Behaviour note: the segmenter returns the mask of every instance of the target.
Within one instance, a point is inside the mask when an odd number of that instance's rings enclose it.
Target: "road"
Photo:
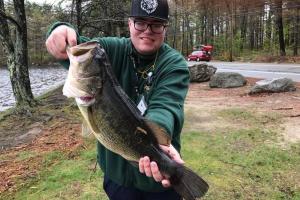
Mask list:
[[[243,76],[250,77],[266,79],[278,78],[283,77],[291,78],[293,80],[297,82],[300,82],[300,64],[291,64],[263,63],[255,63],[233,62],[217,62],[214,61],[206,63],[217,68],[217,72],[236,72],[242,74]],[[197,63],[198,62],[191,61],[187,63],[190,66]]]

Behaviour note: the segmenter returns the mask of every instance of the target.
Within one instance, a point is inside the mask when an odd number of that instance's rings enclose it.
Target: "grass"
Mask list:
[[[281,117],[270,113],[264,114],[241,108],[237,108],[224,109],[216,112],[221,121],[232,122],[234,126],[226,128],[218,128],[212,131],[185,131],[182,135],[182,155],[187,165],[209,182],[210,190],[203,200],[230,200],[234,199],[251,200],[300,200],[300,144],[293,144],[290,148],[283,150],[278,143],[280,132],[277,126],[281,121]],[[79,148],[71,155],[58,150],[49,152],[42,156],[42,166],[36,176],[22,180],[18,180],[16,192],[0,194],[0,199],[45,200],[75,199],[84,200],[108,200],[102,188],[103,173],[98,169],[93,171],[96,160],[95,139],[84,139],[84,148]],[[33,152],[27,151],[18,155],[17,160],[29,159],[37,155]],[[6,157],[0,155],[1,159]],[[73,113],[65,110],[69,114]]]
[[[184,148],[182,152],[185,162],[200,174],[204,176],[209,183],[211,188],[208,194],[204,199],[296,199],[300,198],[299,177],[291,176],[299,173],[300,156],[299,158],[300,149],[299,145],[295,145],[291,151],[285,151],[275,146],[271,146],[267,145],[263,142],[265,137],[263,132],[256,129],[242,129],[235,132],[231,132],[226,135],[217,133],[214,134],[206,132],[196,132],[186,133],[183,139],[184,146],[189,146],[189,148]],[[257,137],[252,137],[254,133]]]
[[[82,149],[76,152],[76,156],[71,158],[59,151],[54,151],[43,156],[42,169],[37,176],[31,179],[28,179],[20,185],[22,185],[15,194],[9,196],[5,196],[5,199],[31,199],[29,200],[56,199],[107,199],[102,189],[102,181],[103,175],[101,171],[99,170],[94,171],[96,153],[94,140],[86,140],[85,144],[88,150]]]
[[[230,120],[241,124],[240,128],[230,129],[227,130],[221,129],[214,132],[188,132],[183,134],[183,150],[182,155],[188,166],[190,166],[205,178],[210,183],[210,189],[208,194],[204,199],[208,200],[213,199],[266,199],[270,200],[277,199],[300,199],[300,155],[300,144],[293,145],[289,150],[283,150],[276,144],[280,134],[270,125],[271,129],[266,128],[267,123],[275,124],[280,122],[280,117],[271,113],[262,115],[240,108],[230,108],[232,109],[220,110],[219,115],[225,120]]]

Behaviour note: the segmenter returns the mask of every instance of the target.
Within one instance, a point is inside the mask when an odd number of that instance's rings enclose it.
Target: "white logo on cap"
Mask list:
[[[146,12],[149,14],[154,12],[158,6],[158,4],[157,0],[142,0],[141,3],[141,8]]]

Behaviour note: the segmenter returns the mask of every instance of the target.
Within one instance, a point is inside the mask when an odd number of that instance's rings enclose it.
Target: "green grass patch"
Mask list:
[[[17,161],[21,161],[29,159],[33,157],[37,156],[37,153],[32,151],[26,151],[18,153],[16,160]]]
[[[212,131],[187,131],[182,134],[182,156],[188,166],[208,181],[210,188],[208,194],[202,199],[207,200],[231,200],[235,199],[250,200],[300,200],[300,144],[295,144],[284,150],[277,144],[280,134],[278,127],[282,119],[281,116],[270,113],[259,113],[242,108],[231,108],[215,112],[217,116],[223,118],[219,121],[232,122],[232,127],[216,129]],[[72,153],[73,157],[61,151],[53,151],[43,155],[42,168],[35,177],[24,180],[19,180],[17,192],[8,195],[0,194],[0,199],[7,199],[54,200],[68,199],[91,200],[104,200],[108,199],[102,188],[103,173],[97,168],[96,172],[92,171],[96,161],[96,145],[94,139],[86,139],[84,144],[85,148],[80,148]],[[24,152],[17,156],[20,160],[38,156],[31,152]],[[73,115],[74,105],[64,107],[65,112]]]
[[[103,173],[97,168],[94,172],[94,168],[96,161],[96,149],[95,140],[88,139],[85,143],[86,149],[81,149],[76,152],[76,156],[69,157],[69,156],[59,151],[55,151],[47,154],[43,157],[42,168],[43,170],[39,172],[37,176],[31,179],[28,179],[20,185],[22,185],[16,193],[3,197],[6,199],[28,199],[32,200],[51,199],[83,199],[81,200],[90,199],[108,199],[102,189],[102,183]]]
[[[258,199],[299,199],[300,195],[299,176],[291,176],[287,174],[299,174],[300,158],[300,145],[295,145],[292,150],[287,151],[281,149],[275,145],[271,146],[264,143],[266,138],[271,139],[264,132],[259,129],[253,129],[243,129],[225,134],[221,133],[197,132],[189,132],[184,134],[183,141],[183,149],[182,154],[186,164],[195,170],[205,178],[210,183],[210,189],[208,195],[204,199]]]
[[[233,123],[240,123],[244,125],[255,126],[264,126],[267,124],[273,124],[280,123],[282,118],[281,116],[275,113],[258,113],[254,111],[250,111],[246,109],[235,107],[237,108],[232,108],[220,110],[218,113],[218,115],[228,121],[230,121]]]

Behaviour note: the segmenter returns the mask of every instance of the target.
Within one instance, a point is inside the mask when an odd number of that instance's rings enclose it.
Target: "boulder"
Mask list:
[[[216,72],[217,68],[214,67],[205,63],[200,63],[202,64],[197,64],[190,66],[189,65],[189,69],[191,77],[191,82],[204,82],[209,81],[212,75]]]
[[[247,82],[247,81],[241,74],[233,72],[218,72],[212,76],[210,82],[209,81],[209,86],[212,88],[232,88],[244,86]]]
[[[256,83],[250,90],[249,94],[262,93],[275,93],[282,92],[295,91],[296,89],[296,87],[292,79],[286,78],[273,78],[275,79],[267,80],[263,80],[256,82]]]

